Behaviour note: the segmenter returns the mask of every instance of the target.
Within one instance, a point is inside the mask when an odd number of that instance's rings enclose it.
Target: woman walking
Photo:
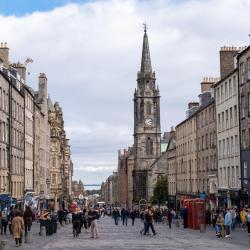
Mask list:
[[[22,217],[21,218],[21,213],[18,209],[15,214],[15,216],[12,221],[12,226],[13,238],[15,239],[16,245],[17,247],[18,245],[21,246],[22,244],[22,233],[24,229],[24,221]]]
[[[23,216],[25,228],[25,236],[27,235],[27,231],[30,231],[31,230],[32,222],[32,216],[33,214],[31,209],[30,206],[26,206],[26,208]]]

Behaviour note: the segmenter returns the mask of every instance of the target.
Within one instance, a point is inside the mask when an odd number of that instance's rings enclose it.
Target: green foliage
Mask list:
[[[151,202],[154,204],[160,204],[166,203],[164,202],[168,200],[168,186],[167,177],[161,177],[157,182],[154,188],[153,193],[153,197],[151,198]]]

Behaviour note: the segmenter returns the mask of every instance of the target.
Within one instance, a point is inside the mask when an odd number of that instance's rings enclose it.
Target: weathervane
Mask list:
[[[145,21],[143,24],[144,31],[146,34],[147,30],[147,25]]]

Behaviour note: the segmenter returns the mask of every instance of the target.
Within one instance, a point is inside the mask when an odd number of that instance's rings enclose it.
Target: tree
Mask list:
[[[166,200],[167,202],[168,196],[168,184],[167,177],[163,177],[159,178],[154,188],[153,193],[153,197],[151,198],[151,202],[154,203],[158,203],[159,205],[165,203]]]

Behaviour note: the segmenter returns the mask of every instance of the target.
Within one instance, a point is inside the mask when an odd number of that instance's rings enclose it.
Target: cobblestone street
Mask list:
[[[96,240],[90,239],[90,234],[83,232],[78,238],[74,238],[72,234],[72,225],[68,225],[58,230],[57,234],[51,235],[53,236],[42,237],[38,235],[39,228],[39,224],[34,224],[32,228],[33,236],[33,243],[29,244],[25,244],[17,249],[24,250],[34,249],[55,250],[59,249],[70,250],[86,249],[93,250],[118,250],[122,249],[131,250],[131,249],[136,250],[140,249],[145,250],[150,250],[155,249],[159,250],[168,249],[190,249],[194,250],[203,249],[221,249],[240,250],[249,249],[248,238],[247,233],[240,230],[232,233],[232,238],[228,239],[216,239],[214,231],[208,229],[206,233],[202,233],[193,230],[173,227],[171,230],[168,226],[161,224],[155,225],[157,236],[141,236],[139,231],[142,226],[141,222],[138,220],[133,228],[130,221],[128,226],[123,226],[120,222],[118,226],[115,226],[112,219],[107,217],[101,219],[99,223],[100,233],[100,239]],[[2,237],[8,239],[9,249],[16,249],[13,239],[8,235],[7,237],[3,236]]]

